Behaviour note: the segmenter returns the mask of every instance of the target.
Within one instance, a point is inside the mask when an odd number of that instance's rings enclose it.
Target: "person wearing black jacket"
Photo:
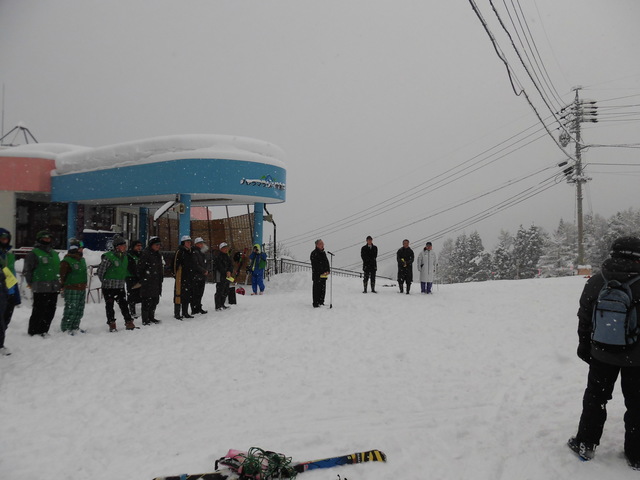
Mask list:
[[[403,293],[403,283],[406,283],[406,294],[409,295],[413,277],[413,272],[412,267],[414,260],[414,252],[409,246],[409,240],[403,240],[403,245],[397,252],[398,276],[397,278],[399,286],[400,293]]]
[[[199,270],[198,263],[194,250],[191,237],[186,235],[181,238],[181,242],[180,246],[176,252],[174,259],[173,271],[175,278],[174,301],[174,317],[178,320],[185,318],[194,318],[188,311],[191,300],[196,289],[196,275]]]
[[[580,298],[578,330],[579,344],[577,351],[579,358],[589,364],[589,372],[577,434],[569,439],[568,446],[584,460],[590,460],[594,456],[596,447],[600,441],[607,415],[606,404],[611,399],[616,380],[620,375],[623,396],[627,410],[624,416],[625,429],[624,452],[630,467],[640,470],[640,342],[627,346],[612,348],[605,345],[596,344],[591,341],[592,325],[592,317],[597,298],[606,281],[616,280],[622,283],[640,275],[640,239],[635,237],[621,237],[613,242],[609,258],[602,265],[601,272],[593,276],[587,281]],[[640,320],[640,280],[630,286],[637,316]]]
[[[157,324],[161,321],[155,318],[155,312],[161,296],[164,273],[164,259],[160,253],[161,245],[160,237],[151,237],[148,243],[148,247],[142,252],[137,263],[137,269],[136,273],[140,286],[139,290],[142,305],[141,310],[142,323],[145,325]]]
[[[377,257],[378,251],[377,246],[373,245],[373,241],[371,236],[367,236],[365,245],[361,249],[361,256],[363,263],[363,272],[364,274],[363,279],[364,289],[363,293],[367,293],[367,283],[370,279],[372,293],[377,293],[375,289],[377,262]]]
[[[214,297],[215,303],[215,311],[227,310],[229,307],[224,305],[226,299],[229,292],[230,282],[228,279],[230,277],[233,270],[233,263],[231,258],[228,253],[229,246],[226,242],[219,243],[219,252],[213,260],[214,274],[214,279],[216,283],[216,292]]]
[[[311,252],[310,257],[312,272],[312,280],[313,284],[312,291],[312,303],[314,308],[318,308],[320,305],[324,305],[324,301],[326,292],[326,284],[327,278],[330,273],[330,264],[324,250],[324,242],[319,238],[315,243],[315,249]]]
[[[192,314],[204,314],[209,313],[202,308],[202,298],[204,294],[206,282],[206,278],[209,272],[208,272],[205,253],[209,250],[202,237],[197,237],[194,241],[195,246],[193,250],[196,263],[194,275],[194,290],[191,299],[191,308]]]
[[[137,264],[139,260],[143,246],[142,242],[138,240],[135,240],[131,242],[128,252],[127,250],[128,262],[127,266],[129,275],[125,280],[127,295],[127,301],[132,318],[137,318],[136,309],[136,304],[141,303],[140,290],[139,292],[140,285],[137,273]]]

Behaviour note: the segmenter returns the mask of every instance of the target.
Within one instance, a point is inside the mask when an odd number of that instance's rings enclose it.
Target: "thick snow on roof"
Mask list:
[[[61,154],[72,152],[80,152],[90,150],[92,148],[74,145],[57,143],[36,143],[32,144],[28,144],[12,147],[0,149],[0,157],[42,158],[55,160]]]
[[[151,138],[102,147],[67,152],[57,156],[55,174],[64,174],[89,171],[136,164],[144,164],[184,159],[222,159],[260,162],[285,168],[283,161],[284,153],[280,148],[270,143],[250,138],[233,136],[202,134],[202,135],[193,134],[189,135],[177,135]]]

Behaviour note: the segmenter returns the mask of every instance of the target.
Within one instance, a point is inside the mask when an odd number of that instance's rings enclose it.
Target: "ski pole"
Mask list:
[[[331,256],[330,267],[331,272],[330,279],[330,305],[329,307],[331,310],[332,306],[332,287],[333,269],[332,265],[334,254],[330,252],[327,251],[327,253]]]

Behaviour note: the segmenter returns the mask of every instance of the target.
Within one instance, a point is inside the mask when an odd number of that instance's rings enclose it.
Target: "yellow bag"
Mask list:
[[[11,271],[10,271],[8,267],[4,267],[2,270],[5,275],[5,281],[7,289],[9,289],[16,285],[18,281]]]

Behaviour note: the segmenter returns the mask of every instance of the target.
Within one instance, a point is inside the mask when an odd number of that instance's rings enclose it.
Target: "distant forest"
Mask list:
[[[485,251],[480,235],[475,231],[469,235],[463,234],[454,239],[446,239],[438,257],[438,280],[444,283],[457,283],[504,279],[521,279],[539,277],[554,277],[575,275],[577,273],[578,241],[577,226],[561,219],[555,231],[550,233],[539,227],[533,225],[525,229],[522,224],[515,234],[502,230],[499,237],[497,246],[491,251]],[[594,271],[599,269],[603,261],[609,256],[610,246],[615,239],[622,236],[640,236],[640,210],[631,209],[617,213],[608,219],[598,215],[584,217],[584,265],[591,265]]]

